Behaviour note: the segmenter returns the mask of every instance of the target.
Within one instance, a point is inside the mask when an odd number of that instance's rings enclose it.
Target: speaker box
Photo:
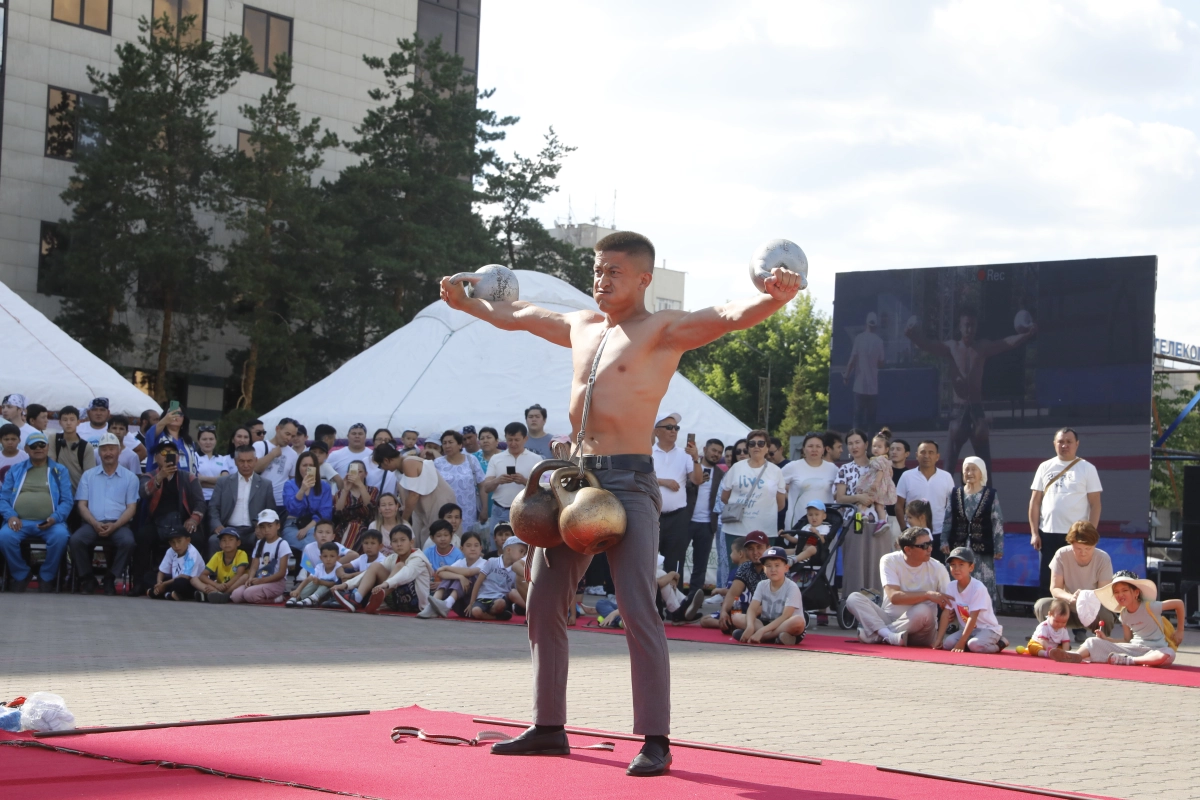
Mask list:
[[[1181,581],[1200,581],[1200,466],[1185,466],[1184,471],[1184,478],[1182,538]]]

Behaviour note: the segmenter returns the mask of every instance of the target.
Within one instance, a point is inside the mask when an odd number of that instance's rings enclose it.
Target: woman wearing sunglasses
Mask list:
[[[721,514],[722,528],[727,540],[757,530],[774,532],[777,528],[777,515],[785,506],[787,498],[780,468],[767,460],[769,438],[765,430],[755,430],[749,434],[746,441],[748,458],[738,461],[730,468],[722,482],[721,498],[725,507]]]

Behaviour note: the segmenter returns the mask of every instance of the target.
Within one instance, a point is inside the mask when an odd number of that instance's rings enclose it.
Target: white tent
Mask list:
[[[556,434],[569,432],[568,408],[571,367],[570,351],[524,332],[505,332],[437,301],[424,309],[410,322],[339,368],[332,374],[263,416],[269,431],[282,416],[297,419],[312,432],[319,423],[332,424],[343,438],[351,425],[362,421],[370,434],[377,428],[387,427],[398,437],[404,429],[417,430],[422,436],[435,437],[444,430],[468,424],[493,427],[502,432],[506,423],[523,420],[523,410],[536,402],[548,410],[546,430]],[[678,373],[673,375],[660,413],[680,412],[683,432],[695,432],[699,443],[714,436],[730,444],[747,433],[747,427]],[[517,270],[522,298],[551,310],[565,312],[597,308],[593,299],[558,278],[531,271]]]
[[[137,416],[149,408],[161,412],[161,407],[150,397],[138,389],[115,370],[80,344],[4,284],[0,282],[0,337],[6,354],[0,364],[0,394],[22,393],[29,403],[38,403],[54,411],[66,405],[82,406],[95,397],[108,397],[112,412]]]

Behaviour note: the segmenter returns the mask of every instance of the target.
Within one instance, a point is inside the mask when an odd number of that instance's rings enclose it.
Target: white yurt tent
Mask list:
[[[331,375],[262,416],[269,431],[282,416],[301,421],[311,433],[319,423],[333,424],[342,438],[353,423],[364,422],[370,435],[377,428],[387,427],[398,438],[404,429],[415,429],[423,436],[436,438],[445,429],[489,425],[501,432],[508,422],[524,420],[523,409],[538,403],[548,410],[546,430],[555,434],[569,433],[568,410],[571,364],[570,351],[525,332],[505,332],[437,301],[424,309],[409,323],[349,361]],[[730,443],[744,436],[748,428],[677,372],[672,378],[660,414],[678,412],[682,417],[682,433],[695,432],[698,442],[714,437]],[[560,279],[538,272],[517,270],[521,298],[551,310],[562,312],[597,308],[593,299]]]
[[[54,412],[66,405],[81,407],[95,397],[108,397],[112,412],[137,416],[149,408],[161,412],[161,407],[150,397],[138,389],[115,370],[80,344],[4,284],[0,282],[0,339],[4,344],[5,356],[0,362],[0,394],[19,393],[24,395],[28,403],[42,404]]]

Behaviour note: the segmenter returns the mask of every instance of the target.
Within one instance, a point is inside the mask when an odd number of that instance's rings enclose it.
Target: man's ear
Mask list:
[[[642,290],[648,289],[648,288],[653,278],[653,267],[652,269],[642,272],[639,285]]]

